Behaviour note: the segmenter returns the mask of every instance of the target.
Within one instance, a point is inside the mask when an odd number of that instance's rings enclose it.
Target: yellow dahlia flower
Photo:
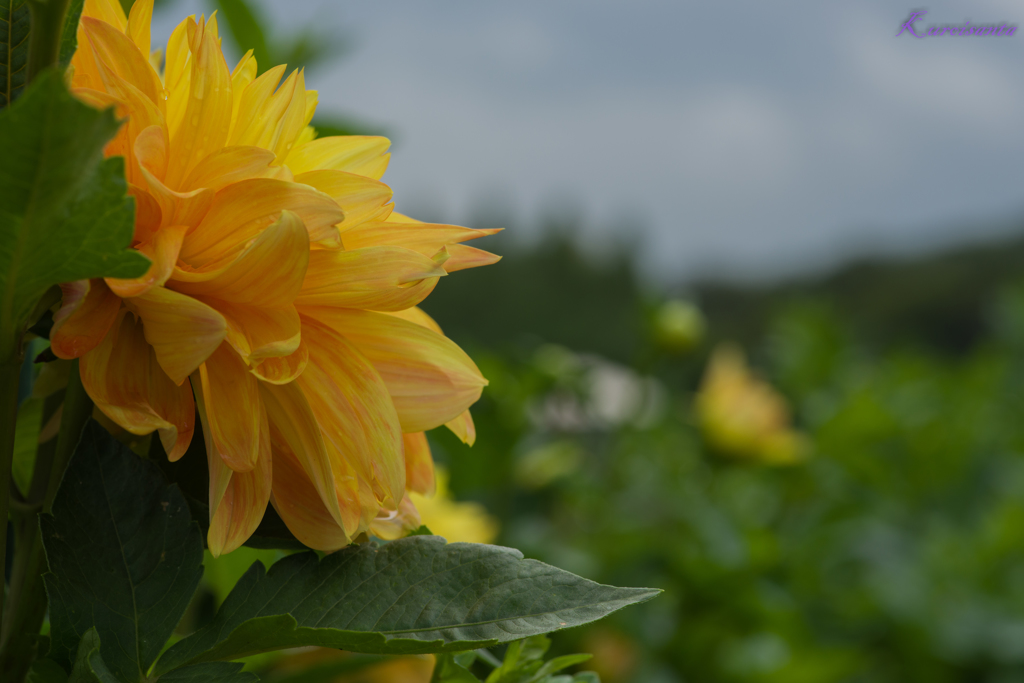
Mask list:
[[[770,385],[755,375],[748,366],[741,350],[735,346],[723,345],[716,349],[712,355],[696,399],[696,406],[701,428],[707,442],[723,454],[773,465],[784,465],[799,462],[809,456],[810,446],[805,436],[792,427],[789,407],[784,398]]]
[[[318,93],[306,90],[303,72],[274,67],[259,77],[251,51],[230,71],[221,51],[216,17],[184,20],[170,36],[163,59],[149,46],[153,0],[137,0],[127,18],[117,0],[86,0],[78,34],[78,48],[72,61],[71,87],[77,97],[96,106],[113,106],[126,122],[105,153],[125,156],[128,187],[137,204],[133,247],[153,260],[148,273],[135,280],[102,279],[67,283],[51,336],[54,354],[79,359],[83,384],[100,411],[127,431],[141,435],[157,431],[171,461],[183,456],[192,438],[197,409],[206,444],[210,477],[208,548],[216,555],[236,548],[253,533],[270,501],[296,537],[308,546],[326,551],[341,547],[379,522],[416,521],[405,491],[429,492],[433,486],[432,461],[423,431],[446,424],[467,443],[475,435],[468,409],[487,383],[471,360],[416,306],[448,272],[495,262],[498,257],[459,243],[491,232],[415,221],[393,211],[390,188],[380,181],[388,162],[388,139],[353,135],[316,139],[310,124]]]

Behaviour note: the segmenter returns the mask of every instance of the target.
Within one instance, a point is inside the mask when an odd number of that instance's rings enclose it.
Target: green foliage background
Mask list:
[[[480,439],[471,450],[439,431],[434,433],[435,454],[451,471],[451,486],[459,497],[479,500],[503,521],[500,542],[599,581],[664,588],[663,598],[556,638],[558,647],[595,653],[591,666],[607,681],[784,682],[1024,681],[1024,292],[1024,284],[1014,280],[1013,244],[958,251],[908,262],[861,264],[820,279],[746,288],[709,283],[692,285],[687,293],[707,311],[710,340],[688,357],[659,351],[650,322],[657,303],[622,260],[589,261],[593,281],[621,282],[616,297],[579,297],[571,307],[557,295],[531,298],[529,311],[486,302],[492,292],[549,291],[586,261],[569,239],[553,239],[529,249],[497,244],[507,258],[493,267],[444,281],[424,306],[479,362],[491,384],[474,411]],[[780,469],[726,459],[704,443],[692,406],[709,350],[720,339],[741,340],[759,372],[788,398],[798,426],[812,439],[814,456],[804,464]],[[665,392],[663,407],[654,421],[565,427],[537,418],[539,406],[571,396],[585,409],[589,399],[585,365],[553,362],[546,342],[615,359],[638,376],[655,376]],[[500,342],[483,307],[507,312],[499,327],[527,332]],[[539,458],[556,474],[538,485],[534,472]]]

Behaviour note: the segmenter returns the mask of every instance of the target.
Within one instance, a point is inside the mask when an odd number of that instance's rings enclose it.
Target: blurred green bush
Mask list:
[[[431,434],[436,459],[447,465],[456,497],[481,501],[503,524],[499,542],[602,582],[663,587],[665,596],[593,627],[557,635],[557,650],[593,652],[590,664],[606,681],[801,682],[1024,681],[1024,286],[1009,286],[979,303],[980,332],[954,350],[925,332],[881,339],[830,296],[775,296],[761,333],[743,340],[755,366],[787,401],[814,454],[803,463],[779,468],[722,457],[703,437],[694,403],[710,350],[707,344],[685,357],[659,350],[655,327],[638,322],[618,336],[638,338],[614,363],[599,355],[541,343],[545,329],[601,337],[602,326],[579,319],[601,303],[593,299],[561,311],[540,301],[528,317],[511,316],[504,325],[536,330],[532,339],[492,340],[470,300],[480,289],[452,278],[426,303],[443,327],[460,329],[491,384],[473,411],[479,440],[469,449],[441,430]],[[634,300],[624,311],[653,310],[633,286]],[[516,291],[512,279],[497,291]],[[500,280],[501,263],[489,274]],[[716,339],[714,315],[708,333]]]

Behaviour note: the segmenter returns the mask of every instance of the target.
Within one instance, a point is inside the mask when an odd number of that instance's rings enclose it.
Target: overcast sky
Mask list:
[[[465,222],[485,199],[499,197],[518,217],[510,227],[527,237],[545,207],[572,203],[583,209],[589,242],[638,241],[650,271],[668,279],[712,271],[755,277],[811,269],[863,252],[920,251],[959,241],[985,239],[1024,216],[1024,81],[1024,31],[1011,37],[896,37],[911,8],[888,2],[769,2],[689,3],[664,0],[379,0],[371,2],[291,0],[259,3],[285,33],[314,21],[321,31],[351,36],[354,47],[346,57],[307,76],[307,86],[320,90],[320,109],[348,114],[395,131],[394,154],[385,180],[394,188],[398,210],[421,208],[433,218]],[[1024,3],[965,1],[930,3],[917,25],[1011,23],[1024,25]],[[201,0],[176,0],[157,13],[156,45],[185,14],[210,7]]]

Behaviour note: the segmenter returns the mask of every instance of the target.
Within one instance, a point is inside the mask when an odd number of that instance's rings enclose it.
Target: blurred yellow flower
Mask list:
[[[747,366],[743,353],[736,347],[727,345],[718,347],[712,355],[696,400],[697,413],[702,431],[709,444],[723,454],[770,464],[790,464],[805,459],[809,454],[809,444],[805,436],[792,428],[789,408],[784,398],[767,383],[755,376]]]
[[[360,136],[318,138],[310,124],[318,94],[305,88],[303,71],[277,66],[258,77],[251,51],[230,71],[221,51],[216,16],[185,19],[171,34],[163,57],[150,51],[151,0],[137,0],[126,18],[118,0],[86,0],[70,74],[73,94],[94,106],[113,106],[126,123],[106,148],[106,155],[123,155],[129,191],[137,203],[133,247],[152,259],[148,273],[134,280],[101,279],[67,283],[50,341],[56,356],[79,359],[83,384],[98,408],[113,422],[138,436],[157,431],[170,460],[182,457],[192,438],[198,409],[210,470],[208,547],[216,555],[236,548],[253,533],[270,501],[296,537],[310,547],[333,551],[367,530],[377,517],[398,516],[407,488],[421,489],[432,467],[428,453],[412,455],[413,469],[407,476],[408,442],[445,423],[467,441],[473,425],[467,411],[487,383],[471,360],[417,307],[446,273],[496,262],[496,256],[460,243],[494,232],[418,222],[393,211],[390,188],[380,181],[389,161],[387,138]]]

